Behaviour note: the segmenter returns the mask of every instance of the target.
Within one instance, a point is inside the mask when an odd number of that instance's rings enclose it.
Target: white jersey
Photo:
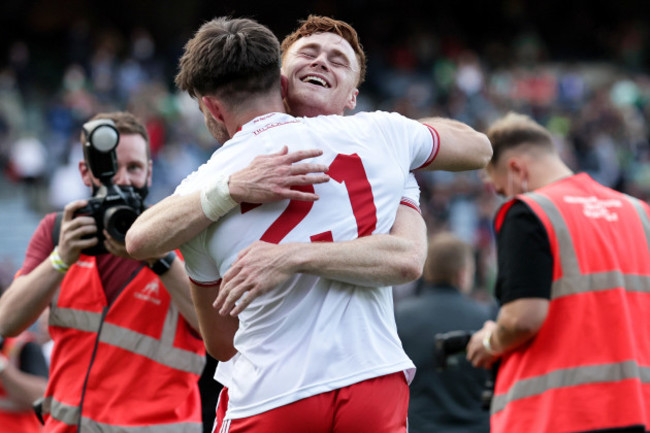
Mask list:
[[[344,116],[322,116],[315,118],[295,118],[285,114],[275,113],[259,117],[248,123],[204,164],[177,188],[176,194],[188,194],[201,188],[205,179],[216,174],[230,174],[247,166],[255,156],[276,152],[285,144],[292,150],[320,148],[325,152],[313,161],[329,165],[330,182],[312,187],[321,199],[315,202],[284,201],[259,205],[243,204],[226,215],[181,248],[189,277],[200,284],[215,284],[237,257],[237,253],[258,239],[274,242],[344,241],[375,233],[388,233],[393,224],[403,191],[411,170],[430,163],[438,150],[437,135],[433,129],[395,113],[375,112]],[[248,417],[311,396],[372,378],[400,371],[412,377],[415,367],[403,350],[396,331],[391,287],[372,288],[356,286],[310,275],[298,274],[273,290],[255,299],[239,316],[239,326],[234,342],[238,354],[217,377],[229,388],[228,418]]]

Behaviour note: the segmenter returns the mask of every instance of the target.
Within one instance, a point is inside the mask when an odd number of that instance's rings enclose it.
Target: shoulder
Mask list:
[[[495,215],[494,222],[495,232],[499,233],[505,225],[506,226],[511,224],[504,224],[507,222],[509,223],[514,220],[529,220],[541,223],[533,211],[526,202],[518,198],[513,198],[502,205],[497,211]]]
[[[43,218],[40,222],[33,236],[42,236],[47,237],[51,239],[52,234],[55,229],[55,222],[57,222],[57,217],[58,213],[54,212],[46,215]],[[60,220],[58,222],[60,225]]]

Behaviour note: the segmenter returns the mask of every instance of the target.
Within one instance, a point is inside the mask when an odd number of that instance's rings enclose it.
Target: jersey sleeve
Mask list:
[[[376,112],[377,116],[375,118],[379,127],[385,135],[389,145],[392,147],[398,157],[405,155],[407,159],[408,167],[409,171],[425,167],[431,163],[435,158],[439,150],[440,142],[437,131],[432,127],[406,117],[398,113]]]
[[[218,265],[212,257],[206,246],[206,232],[205,230],[194,238],[184,244],[179,248],[183,257],[185,264],[185,269],[188,276],[194,283],[198,285],[211,286],[217,284],[221,277],[219,273]]]
[[[413,173],[409,173],[405,182],[404,188],[401,199],[400,204],[408,206],[416,210],[421,213],[420,206],[420,188],[415,177]]]
[[[173,195],[183,196],[188,195],[198,190],[201,183],[200,180],[203,170],[201,170],[205,164],[196,170],[191,173],[181,181],[181,182],[176,188]]]

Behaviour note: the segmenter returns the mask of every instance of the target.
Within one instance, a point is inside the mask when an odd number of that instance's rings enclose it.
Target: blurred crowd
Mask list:
[[[493,120],[511,110],[528,114],[552,131],[565,160],[573,170],[589,172],[597,181],[646,200],[650,198],[650,150],[647,131],[650,112],[650,77],[642,72],[637,59],[646,47],[632,28],[629,34],[619,38],[618,57],[602,62],[558,61],[549,54],[542,39],[534,33],[523,33],[514,37],[510,45],[491,44],[480,52],[458,40],[437,37],[435,33],[419,31],[387,50],[369,49],[368,79],[360,90],[357,110],[394,110],[413,118],[435,115],[455,118],[483,131]],[[137,28],[126,36],[116,30],[90,36],[82,23],[70,27],[67,47],[62,54],[67,63],[61,72],[53,68],[51,79],[58,83],[56,92],[43,91],[34,78],[34,68],[48,68],[32,56],[32,47],[20,39],[12,44],[0,72],[0,166],[6,182],[25,185],[33,211],[40,214],[63,207],[67,202],[89,195],[79,178],[76,164],[81,158],[79,138],[80,125],[97,112],[127,109],[145,121],[150,135],[155,171],[149,202],[154,203],[167,195],[218,146],[208,132],[193,100],[173,87],[176,59],[160,48],[147,28]],[[476,296],[487,297],[491,291],[496,269],[491,220],[501,200],[483,184],[481,172],[461,173],[437,172],[417,175],[422,189],[421,207],[431,233],[448,229],[475,247],[477,259]]]

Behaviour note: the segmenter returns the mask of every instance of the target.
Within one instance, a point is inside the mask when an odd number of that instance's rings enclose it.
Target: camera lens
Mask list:
[[[124,242],[126,233],[139,214],[132,208],[127,206],[115,206],[106,210],[104,217],[104,226],[112,238],[120,242]]]

